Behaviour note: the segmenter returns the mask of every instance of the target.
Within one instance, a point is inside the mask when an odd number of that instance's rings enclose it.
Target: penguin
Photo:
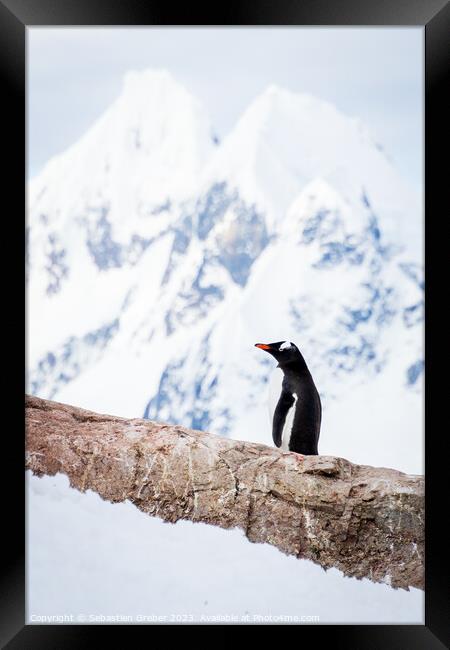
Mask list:
[[[271,354],[278,362],[277,368],[281,368],[283,375],[281,393],[271,416],[272,422],[272,434],[274,446],[303,455],[318,455],[318,442],[320,433],[322,409],[320,397],[304,358],[295,344],[287,340],[268,344],[257,343],[255,346]]]

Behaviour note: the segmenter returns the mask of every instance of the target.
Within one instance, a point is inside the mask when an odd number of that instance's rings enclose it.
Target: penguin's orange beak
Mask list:
[[[256,346],[255,347],[259,348],[263,350],[271,350],[271,346],[266,344],[258,343],[254,345]]]

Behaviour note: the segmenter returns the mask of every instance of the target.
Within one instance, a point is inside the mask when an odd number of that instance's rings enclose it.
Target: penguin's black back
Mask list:
[[[296,397],[296,401],[293,408],[295,409],[289,443],[289,450],[306,455],[318,455],[318,442],[320,433],[322,409],[320,397],[309,370],[305,369],[300,374],[285,372],[285,377],[283,383],[283,390],[286,390]]]

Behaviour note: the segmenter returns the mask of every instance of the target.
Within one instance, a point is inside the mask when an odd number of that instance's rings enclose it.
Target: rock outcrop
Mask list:
[[[346,575],[386,583],[394,587],[424,587],[424,479],[420,476],[411,476],[392,469],[356,465],[338,457],[310,456],[305,458],[263,445],[233,440],[207,433],[141,419],[127,419],[100,414],[27,395],[26,402],[26,468],[38,475],[65,473],[74,488],[82,491],[91,489],[110,502],[131,501],[142,511],[171,522],[181,519],[207,523],[225,528],[240,527],[251,542],[270,543],[285,553],[309,559],[325,568],[336,567]]]

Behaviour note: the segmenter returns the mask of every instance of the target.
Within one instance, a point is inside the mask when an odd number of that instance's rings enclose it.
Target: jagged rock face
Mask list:
[[[336,567],[347,575],[386,583],[393,587],[424,587],[424,482],[422,476],[410,476],[394,470],[355,465],[341,458],[309,456],[304,457],[262,445],[230,440],[224,437],[141,419],[131,420],[104,415],[29,396],[26,401],[26,468],[39,475],[62,472],[68,476],[72,486],[82,491],[92,489],[105,499],[114,502],[129,500],[146,513],[174,522],[181,518],[225,527],[241,527],[250,541],[270,543],[285,553],[312,560],[325,568]]]
[[[421,452],[421,411],[423,292],[419,207],[365,128],[321,101],[272,87],[255,100],[225,139],[219,143],[200,104],[166,73],[150,72],[128,76],[122,95],[78,143],[50,162],[30,187],[27,235],[28,321],[28,390],[40,396],[70,401],[87,407],[149,417],[241,438],[242,430],[258,432],[259,439],[270,439],[269,424],[262,434],[261,411],[265,411],[266,387],[272,366],[253,349],[254,341],[292,339],[302,350],[321,393],[329,442],[343,439],[339,418],[326,416],[346,401],[355,418],[354,389],[362,390],[358,401],[371,404],[382,382],[385,392],[383,405],[369,416],[378,437],[377,446],[361,442],[360,457],[369,459],[389,445],[393,434],[384,414],[395,413],[396,434],[418,458]],[[386,465],[390,457],[376,457]]]

